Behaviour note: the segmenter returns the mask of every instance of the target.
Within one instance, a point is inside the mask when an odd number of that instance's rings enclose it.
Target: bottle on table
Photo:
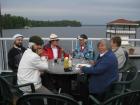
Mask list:
[[[69,59],[70,58],[66,57],[64,59],[64,71],[68,71],[69,67]]]

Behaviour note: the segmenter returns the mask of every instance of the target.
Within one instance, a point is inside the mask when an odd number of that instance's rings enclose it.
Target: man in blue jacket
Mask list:
[[[111,50],[109,50],[109,44],[107,40],[103,40],[99,41],[99,42],[97,46],[99,51],[99,55],[95,64],[96,65],[94,65],[90,67],[81,67],[81,72],[85,73],[86,74],[90,74],[89,81],[89,93],[94,95],[96,96],[100,95],[99,96],[108,90],[109,87],[111,86],[112,82],[116,81],[118,78],[118,64],[117,59]]]

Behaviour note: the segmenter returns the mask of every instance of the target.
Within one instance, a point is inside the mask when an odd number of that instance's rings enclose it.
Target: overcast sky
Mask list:
[[[140,0],[1,0],[2,10],[2,14],[7,13],[9,13],[13,15],[17,15],[26,17],[30,19],[41,20],[65,20],[63,19],[72,20],[77,20],[81,22],[83,23],[81,24],[105,24],[110,21],[115,20],[113,19],[123,18],[131,20],[140,20]]]

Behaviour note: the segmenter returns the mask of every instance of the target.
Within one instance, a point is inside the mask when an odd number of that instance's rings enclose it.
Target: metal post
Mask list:
[[[73,53],[74,49],[73,46],[74,48],[73,40],[72,41],[72,51]]]
[[[6,63],[5,58],[6,57],[5,53],[5,49],[3,39],[1,42],[2,51],[1,49],[2,53],[1,55],[2,61],[2,69],[4,69],[5,71],[6,67]],[[0,36],[2,39],[3,35],[2,30],[3,26],[2,28],[3,24],[2,26],[3,22],[1,10],[1,1],[0,3]]]
[[[108,35],[107,29],[108,31],[108,25],[106,25],[106,39],[107,37],[107,33]]]
[[[135,26],[135,39],[138,37],[136,36],[137,34],[137,26]],[[135,45],[136,47],[136,43],[135,41]]]

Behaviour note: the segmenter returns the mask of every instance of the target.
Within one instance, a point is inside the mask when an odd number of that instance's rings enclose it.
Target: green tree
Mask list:
[[[26,18],[19,16],[12,16],[9,14],[4,14],[6,15],[2,15],[2,27],[5,29],[21,28],[22,28],[26,27],[24,26],[41,27],[59,27],[72,26],[77,27],[81,26],[81,23],[79,21],[73,20],[69,20],[53,21],[40,21],[30,20],[27,18]]]

